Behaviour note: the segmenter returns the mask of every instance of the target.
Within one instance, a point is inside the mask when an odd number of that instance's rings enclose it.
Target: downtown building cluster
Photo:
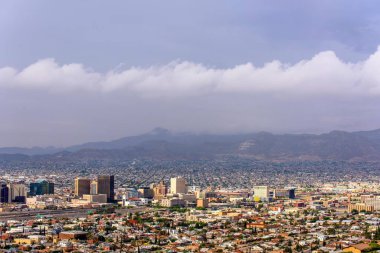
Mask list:
[[[9,182],[3,184],[11,190],[11,184],[18,185],[26,191],[12,197],[24,195],[26,201],[2,203],[0,217],[0,250],[20,252],[211,252],[258,252],[284,253],[289,252],[367,252],[380,247],[376,240],[380,240],[379,194],[380,188],[378,182],[358,180],[358,182],[340,181],[299,185],[293,186],[294,182],[288,185],[258,184],[248,188],[240,187],[231,188],[227,187],[199,186],[192,183],[184,176],[173,176],[167,179],[149,183],[141,181],[135,186],[125,187],[119,176],[103,175],[77,176],[69,179],[66,174],[56,174],[43,179],[37,175],[29,179],[27,183],[22,183],[22,177],[14,176],[7,178]]]

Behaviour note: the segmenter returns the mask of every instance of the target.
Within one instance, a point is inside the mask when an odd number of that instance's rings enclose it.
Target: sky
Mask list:
[[[277,133],[321,133],[336,130],[354,131],[380,128],[380,6],[377,1],[325,0],[312,1],[298,0],[267,1],[245,0],[207,0],[121,1],[73,0],[58,1],[42,0],[0,0],[0,147],[11,146],[65,146],[91,141],[108,140],[145,133],[156,127],[163,127],[175,132],[216,133],[239,133],[266,131]]]

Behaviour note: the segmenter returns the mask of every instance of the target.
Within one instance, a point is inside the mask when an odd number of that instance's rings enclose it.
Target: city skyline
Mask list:
[[[29,252],[50,253],[81,252],[126,252],[279,253],[368,253],[380,251],[380,6],[378,1],[326,0],[311,1],[297,0],[208,0],[204,1],[152,0],[64,0],[0,0],[0,252]]]

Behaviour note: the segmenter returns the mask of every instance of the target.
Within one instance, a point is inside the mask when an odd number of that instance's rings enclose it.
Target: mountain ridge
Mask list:
[[[351,132],[335,130],[328,133],[316,134],[274,134],[266,132],[239,134],[208,134],[174,133],[162,128],[157,128],[145,134],[120,138],[112,141],[89,142],[64,148],[49,147],[45,148],[38,147],[30,148],[0,148],[0,161],[4,156],[8,159],[18,157],[8,155],[25,155],[21,156],[24,160],[26,155],[32,159],[72,159],[77,160],[116,159],[150,158],[159,159],[211,159],[223,155],[228,155],[246,157],[263,160],[317,160],[380,161],[380,129]]]

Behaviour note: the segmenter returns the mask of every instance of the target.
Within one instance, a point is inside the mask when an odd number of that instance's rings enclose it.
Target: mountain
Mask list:
[[[63,148],[47,147],[46,148],[42,147],[23,148],[19,147],[2,147],[4,148],[0,148],[0,154],[15,154],[34,155],[53,154],[64,150]]]
[[[220,156],[233,156],[264,160],[278,161],[301,160],[333,160],[356,161],[380,161],[380,129],[376,130],[355,132],[335,131],[323,134],[273,134],[265,132],[246,134],[217,135],[209,134],[173,133],[165,129],[157,128],[150,132],[142,135],[128,137],[106,142],[92,142],[68,147],[64,149],[50,148],[43,149],[39,148],[30,149],[14,148],[0,148],[0,154],[18,154],[29,155],[33,159],[69,160],[121,160],[139,158],[162,159],[213,159]]]

